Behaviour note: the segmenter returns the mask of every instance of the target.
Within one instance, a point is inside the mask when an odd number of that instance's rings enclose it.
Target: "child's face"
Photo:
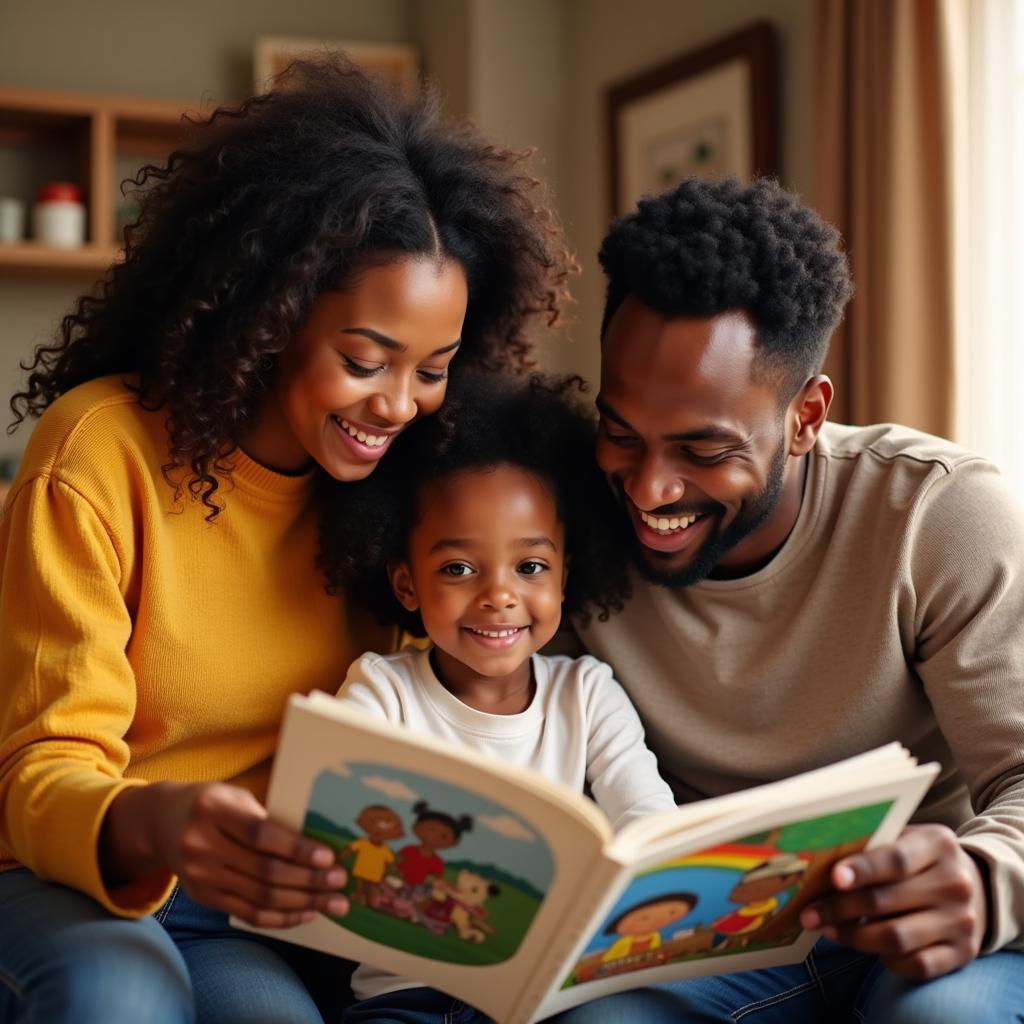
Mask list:
[[[543,482],[523,470],[509,466],[453,474],[427,486],[420,496],[420,517],[409,537],[409,561],[392,570],[394,590],[406,609],[420,611],[427,634],[435,645],[438,664],[447,684],[474,684],[482,680],[510,683],[529,680],[529,657],[551,639],[560,623],[565,578],[564,529],[558,517],[553,496]]]
[[[404,827],[399,816],[387,808],[365,808],[357,820],[357,824],[373,839],[380,841],[388,839],[400,838],[404,833]]]
[[[443,822],[431,819],[418,822],[413,828],[413,833],[425,844],[435,849],[446,849],[458,844],[458,836]]]
[[[620,935],[644,934],[662,930],[670,924],[683,918],[692,911],[692,905],[685,900],[668,898],[655,903],[647,904],[637,908],[622,917],[616,929]]]

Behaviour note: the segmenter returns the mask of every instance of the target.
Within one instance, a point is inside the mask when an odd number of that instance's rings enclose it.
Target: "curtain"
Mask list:
[[[857,292],[834,339],[825,369],[837,384],[832,419],[855,423],[896,421],[947,437],[953,432],[955,377],[951,167],[953,90],[950,78],[951,51],[944,0],[818,0],[816,14],[815,207],[842,232]]]
[[[957,354],[955,439],[995,461],[1022,498],[1024,494],[1024,355],[1016,301],[1024,281],[1024,196],[1020,193],[1024,175],[1024,6],[1016,0],[947,0],[956,77],[954,191],[955,208],[954,231]]]

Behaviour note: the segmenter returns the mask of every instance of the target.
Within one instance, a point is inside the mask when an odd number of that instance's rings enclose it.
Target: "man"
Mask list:
[[[868,1021],[1019,1021],[1024,1002],[1024,956],[1008,949],[1023,944],[1024,896],[1024,519],[991,465],[945,441],[893,425],[853,428],[825,422],[834,387],[820,372],[828,342],[851,291],[836,232],[775,184],[687,181],[614,224],[600,252],[609,286],[603,327],[598,460],[621,501],[639,575],[625,611],[579,631],[586,648],[611,663],[641,712],[663,773],[684,802],[809,770],[896,739],[943,769],[917,817],[894,844],[843,860],[832,872],[833,893],[804,910],[802,923],[825,931],[805,965],[688,981],[606,999],[575,1012],[580,1020],[799,1022],[834,1021],[853,1011]]]

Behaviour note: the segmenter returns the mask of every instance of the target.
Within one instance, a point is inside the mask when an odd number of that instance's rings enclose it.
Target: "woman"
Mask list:
[[[441,406],[449,370],[472,364],[518,369],[529,360],[524,327],[533,315],[556,318],[570,262],[516,155],[490,147],[468,130],[443,126],[430,95],[410,105],[341,62],[295,65],[273,92],[193,126],[193,138],[161,168],[149,168],[141,218],[99,297],[81,299],[53,345],[37,350],[26,389],[11,400],[17,419],[41,413],[0,522],[0,869],[0,1009],[0,1021],[320,1021],[303,981],[315,956],[229,930],[226,915],[281,928],[341,908],[336,891],[344,877],[329,849],[268,821],[260,801],[283,707],[289,693],[336,687],[346,665],[364,649],[388,642],[353,606],[326,595],[316,569],[315,473],[348,483],[368,476],[402,428]]]

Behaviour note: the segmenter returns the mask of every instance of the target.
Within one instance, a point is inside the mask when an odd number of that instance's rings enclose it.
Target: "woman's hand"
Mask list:
[[[258,927],[289,927],[311,920],[318,911],[338,916],[348,913],[348,899],[336,892],[348,879],[345,870],[337,865],[331,848],[270,821],[264,808],[247,789],[223,783],[192,784],[158,783],[125,790],[116,797],[105,816],[100,845],[101,865],[108,885],[122,884],[163,868],[176,873],[189,895],[199,903],[230,913]]]
[[[979,953],[987,923],[986,887],[978,865],[960,846],[954,833],[943,825],[909,825],[895,842],[841,860],[832,868],[832,881],[837,891],[806,907],[800,917],[804,927],[821,928],[827,937],[864,952],[876,954],[888,969],[918,982],[934,978],[971,962]]]

